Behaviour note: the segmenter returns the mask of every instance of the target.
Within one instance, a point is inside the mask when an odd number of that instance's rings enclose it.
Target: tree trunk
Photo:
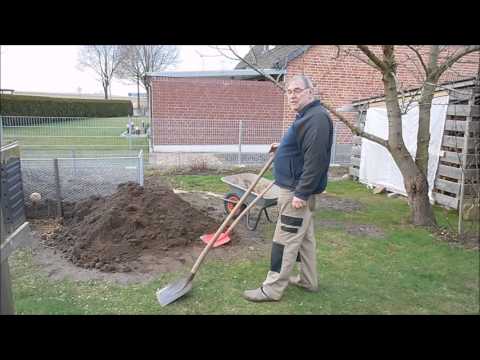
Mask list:
[[[414,225],[421,226],[432,226],[436,225],[436,222],[432,207],[429,200],[428,193],[428,181],[426,176],[418,167],[408,152],[405,146],[398,145],[391,147],[390,152],[403,177],[404,181],[405,189],[407,193],[409,201],[411,214],[411,220]]]
[[[137,107],[139,114],[140,112],[140,102],[139,87],[139,83],[140,81],[138,75],[137,78]]]
[[[430,123],[432,102],[434,97],[434,93],[436,80],[427,78],[427,84],[425,84],[422,90],[422,95],[419,102],[419,115],[417,139],[417,148],[415,161],[420,170],[426,175],[428,172],[428,167],[429,151],[428,153],[430,138]]]
[[[142,84],[146,91],[146,111],[145,116],[147,113],[147,109],[150,114],[151,114],[150,103],[150,95],[149,91],[148,82],[143,80],[142,79]]]
[[[403,177],[406,190],[410,204],[411,216],[411,220],[414,225],[421,226],[432,226],[436,224],[434,214],[428,196],[428,182],[426,176],[417,165],[405,146],[403,139],[402,128],[401,113],[398,101],[398,96],[395,79],[391,71],[383,74],[383,79],[386,97],[386,101],[389,123],[389,149],[391,154]]]
[[[435,217],[428,196],[428,166],[429,156],[430,126],[431,110],[435,87],[436,79],[428,79],[422,90],[422,95],[420,99],[419,110],[419,116],[417,140],[417,147],[415,159],[415,164],[418,172],[413,179],[412,183],[408,185],[411,189],[408,193],[411,204],[412,220],[413,224],[417,225],[432,226],[436,225]]]
[[[432,207],[429,200],[428,193],[428,182],[426,177],[412,161],[412,167],[401,172],[404,178],[405,187],[407,192],[410,205],[411,216],[411,220],[414,225],[421,226],[435,226],[436,222]]]
[[[103,87],[105,99],[108,100],[108,84],[103,83]]]

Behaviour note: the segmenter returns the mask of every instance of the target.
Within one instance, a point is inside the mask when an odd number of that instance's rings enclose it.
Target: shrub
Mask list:
[[[133,106],[131,101],[127,100],[108,100],[86,99],[45,97],[37,96],[9,95],[2,94],[0,97],[0,115],[9,116],[40,116],[51,117],[115,117],[133,115]]]

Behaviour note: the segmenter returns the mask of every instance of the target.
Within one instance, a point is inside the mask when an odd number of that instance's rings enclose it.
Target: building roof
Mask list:
[[[232,70],[208,71],[186,71],[182,72],[168,71],[164,71],[147,73],[146,77],[162,77],[185,78],[205,77],[216,78],[239,79],[253,79],[261,77],[264,77],[258,73],[258,72],[252,69],[236,69]],[[263,72],[270,75],[280,75],[285,73],[285,70],[273,69],[262,69]]]
[[[288,63],[305,52],[312,45],[277,45],[270,49],[266,49],[267,45],[255,45],[245,57],[246,61],[261,68],[278,69],[285,69]],[[244,61],[240,61],[235,68],[240,69],[248,68],[248,65]]]
[[[453,81],[445,81],[437,85],[436,91],[455,89],[461,88],[470,87],[475,85],[475,77],[469,77],[469,78]],[[352,106],[359,106],[367,103],[384,101],[386,95],[379,95],[371,97],[352,101]],[[416,92],[419,88],[418,87],[403,91],[406,97],[407,96],[411,95]]]

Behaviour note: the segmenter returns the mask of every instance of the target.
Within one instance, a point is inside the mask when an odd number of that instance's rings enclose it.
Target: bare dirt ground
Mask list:
[[[65,219],[59,223],[52,219],[32,219],[34,261],[48,277],[55,280],[70,279],[75,281],[104,280],[124,284],[148,282],[163,273],[177,271],[188,272],[206,245],[198,237],[204,233],[213,232],[225,217],[222,198],[224,194],[216,194],[205,192],[174,192],[167,193],[157,188],[164,186],[160,177],[151,176],[146,179],[145,194],[135,186],[125,187],[127,193],[137,194],[134,200],[123,194],[113,194],[115,206],[104,206],[109,201],[102,199],[93,199],[69,208],[71,220]],[[257,259],[270,253],[271,239],[264,239],[262,235],[267,221],[264,215],[255,231],[249,231],[242,222],[233,231],[232,241],[220,247],[211,249],[206,260],[229,261],[243,259]],[[352,200],[339,198],[329,194],[323,194],[317,203],[317,210],[328,209],[332,210],[353,211],[361,209],[361,204]],[[171,246],[152,246],[153,233],[167,227],[165,223],[173,219],[177,222],[169,229],[178,228],[184,229],[184,237],[174,237],[172,232],[167,232],[166,238]],[[321,221],[318,225],[340,227],[353,234],[382,235],[380,230],[370,225],[343,224],[325,221]],[[150,219],[139,216],[158,216],[159,202],[163,199],[171,206],[187,213],[183,216],[177,212],[173,218],[163,211],[164,226],[159,228],[157,218]],[[110,257],[101,259],[91,258],[94,252],[102,253],[107,250]],[[195,218],[203,224],[190,233],[188,232]],[[156,189],[156,203],[152,202],[148,192],[152,187]],[[275,221],[277,217],[276,207],[271,207],[268,212]],[[104,215],[100,224],[98,217],[99,212]],[[115,217],[115,210],[121,215],[120,220]],[[100,231],[95,226],[109,229]],[[207,225],[209,221],[213,224],[207,230]],[[121,238],[122,228],[126,236]],[[258,208],[252,214],[257,214]],[[125,253],[124,257],[117,256]]]
[[[34,260],[50,278],[57,280],[68,278],[75,281],[98,280],[107,280],[122,284],[146,282],[165,272],[180,271],[189,271],[205,246],[198,236],[210,232],[205,229],[199,232],[194,241],[188,242],[179,246],[146,249],[140,252],[137,257],[122,264],[128,266],[128,272],[121,267],[111,271],[107,269],[93,267],[87,268],[78,266],[72,262],[62,249],[49,241],[58,225],[54,219],[42,220],[30,220],[34,238],[33,244]],[[256,231],[250,231],[241,222],[233,231],[232,241],[220,247],[211,249],[205,261],[218,260],[227,262],[233,259],[254,259],[265,255],[269,250],[270,242],[263,239],[261,233],[266,221],[263,215]],[[225,217],[223,205],[223,201],[218,197],[224,194],[217,195],[201,192],[191,192],[187,193],[178,193],[179,197],[189,203],[194,208],[220,223]],[[271,208],[269,212],[276,219],[275,209]],[[185,225],[189,226],[189,218],[184,218]]]

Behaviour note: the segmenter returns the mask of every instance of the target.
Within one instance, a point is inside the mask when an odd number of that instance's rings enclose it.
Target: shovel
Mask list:
[[[156,297],[161,306],[165,306],[173,302],[184,295],[189,292],[192,286],[192,281],[205,257],[210,249],[220,236],[230,220],[231,220],[237,211],[252,191],[263,175],[273,162],[274,156],[272,155],[267,162],[258,175],[256,179],[250,186],[227,217],[223,222],[211,240],[203,250],[192,268],[189,275],[174,282],[156,291]]]
[[[222,245],[229,242],[231,239],[229,236],[233,229],[238,223],[245,214],[254,206],[257,201],[263,197],[268,190],[273,186],[275,181],[272,181],[242,212],[230,226],[226,232],[220,234],[220,235],[213,245],[214,248]],[[200,237],[203,242],[207,244],[212,240],[215,234],[205,234]]]

